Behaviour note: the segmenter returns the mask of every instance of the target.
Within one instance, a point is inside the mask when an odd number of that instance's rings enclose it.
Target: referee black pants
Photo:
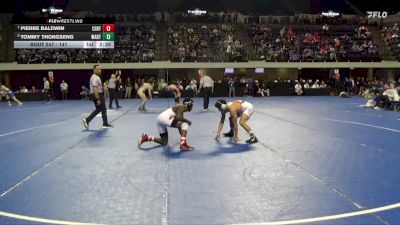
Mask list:
[[[92,93],[91,96],[90,96],[93,101],[95,106],[95,110],[86,118],[86,122],[89,123],[97,114],[101,112],[102,113],[103,125],[108,125],[107,113],[107,109],[105,103],[104,95],[103,93],[99,93],[100,102],[101,102],[99,106],[97,106],[97,101]]]
[[[45,97],[47,102],[50,102],[51,98],[50,94],[50,90],[48,89],[44,89],[44,91]]]
[[[203,109],[208,109],[209,103],[209,98],[211,94],[212,88],[210,87],[204,87],[203,90]]]
[[[113,88],[109,88],[109,108],[113,107],[112,106],[113,99],[114,101],[115,99],[116,105],[116,107],[119,107],[118,96],[117,90]]]

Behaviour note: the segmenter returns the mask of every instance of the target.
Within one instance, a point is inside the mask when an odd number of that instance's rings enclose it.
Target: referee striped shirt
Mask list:
[[[213,88],[214,86],[214,81],[208,76],[206,75],[202,77],[200,81],[200,89],[202,88],[206,88],[208,87]]]
[[[103,87],[102,82],[99,76],[95,74],[93,74],[90,79],[90,92],[91,94],[95,93],[93,91],[93,87],[97,87],[98,93],[103,93]]]

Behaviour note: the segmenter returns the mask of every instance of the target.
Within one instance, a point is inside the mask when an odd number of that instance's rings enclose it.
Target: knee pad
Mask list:
[[[188,123],[184,122],[183,122],[181,126],[181,129],[187,131],[190,125]]]
[[[161,144],[163,145],[167,145],[168,143],[168,133],[163,133],[165,134],[160,134],[161,140]]]

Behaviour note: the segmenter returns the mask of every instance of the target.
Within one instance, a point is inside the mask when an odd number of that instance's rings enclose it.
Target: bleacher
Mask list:
[[[198,22],[171,22],[162,24],[166,28],[158,31],[156,27],[160,28],[160,24],[150,19],[144,23],[136,21],[130,23],[129,16],[119,16],[116,24],[115,49],[19,49],[15,51],[15,61],[25,64],[46,63],[84,63],[151,62],[155,60],[170,60],[174,62],[243,62],[254,60],[259,60],[271,62],[380,62],[382,57],[379,53],[379,48],[369,31],[369,27],[360,25],[355,19],[346,19],[345,25],[337,21],[328,21],[322,20],[318,17],[306,16],[301,19],[297,15],[293,17],[287,16],[273,17],[256,21],[253,16],[249,16],[239,22],[229,17],[223,21],[229,21],[221,24],[221,18],[214,15],[213,20],[202,23]],[[400,43],[397,32],[392,30],[385,30],[385,37],[393,55],[400,56]],[[329,31],[322,30],[323,22],[329,22]],[[285,33],[281,36],[281,30],[285,26]],[[261,22],[253,24],[251,22]]]
[[[392,55],[398,60],[400,60],[400,32],[398,23],[393,23],[395,24],[389,24],[383,27],[382,31],[382,35],[384,38],[388,47],[389,48]]]
[[[314,61],[318,62],[331,61],[350,61],[361,62],[380,61],[380,57],[375,43],[368,31],[366,27],[353,25],[330,25],[328,30],[322,30],[323,26],[313,25],[287,26],[275,25],[253,25],[247,30],[249,37],[252,41],[252,45],[257,54],[257,58],[269,61],[278,61],[282,62],[289,61],[304,61],[309,62]]]

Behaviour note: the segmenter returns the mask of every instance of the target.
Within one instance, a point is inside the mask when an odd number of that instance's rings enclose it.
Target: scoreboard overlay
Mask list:
[[[113,20],[104,20],[97,21],[94,19],[43,19],[43,21],[36,19],[36,20],[20,23],[21,21],[14,22],[14,48],[17,49],[53,48],[78,49],[114,49],[115,31],[115,25]]]

